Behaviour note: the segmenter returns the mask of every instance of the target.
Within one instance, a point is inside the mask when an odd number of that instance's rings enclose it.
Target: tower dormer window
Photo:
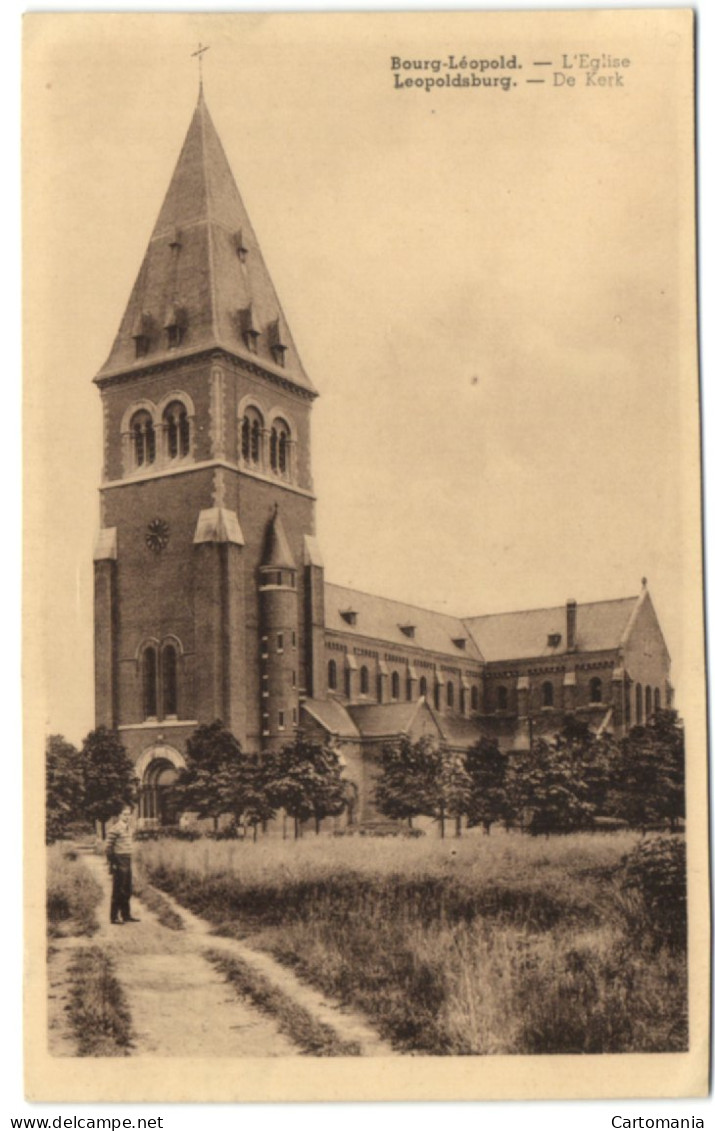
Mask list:
[[[234,234],[233,240],[236,253],[240,262],[245,263],[249,251],[245,245],[242,229],[238,229]]]
[[[398,626],[400,630],[406,637],[411,638],[415,638],[416,625],[407,623],[409,624],[401,624]]]
[[[287,349],[285,332],[281,324],[281,320],[278,316],[268,327],[268,338],[272,356],[275,363],[284,368]]]
[[[251,353],[257,353],[260,333],[253,311],[250,305],[239,312],[239,318],[241,333],[245,344]]]
[[[141,410],[132,417],[131,426],[131,433],[133,450],[134,464],[138,468],[153,464],[156,458],[156,439],[154,425],[152,418],[147,410]]]
[[[184,309],[174,304],[170,307],[165,320],[164,327],[166,334],[166,343],[168,349],[175,349],[180,347],[184,340],[187,323],[187,318]]]
[[[344,610],[340,610],[340,616],[348,625],[355,626],[357,623],[357,612],[352,609],[348,609]]]
[[[141,313],[137,319],[133,331],[133,337],[135,348],[135,357],[138,358],[145,356],[150,350],[153,326],[152,318],[147,313]]]

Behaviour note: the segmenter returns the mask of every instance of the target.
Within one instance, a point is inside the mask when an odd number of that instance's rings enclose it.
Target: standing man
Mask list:
[[[139,921],[130,914],[130,900],[132,892],[132,875],[131,860],[133,848],[133,835],[130,825],[131,807],[125,806],[108,834],[106,855],[113,881],[111,901],[110,920],[112,924],[119,924],[123,922],[135,922]]]

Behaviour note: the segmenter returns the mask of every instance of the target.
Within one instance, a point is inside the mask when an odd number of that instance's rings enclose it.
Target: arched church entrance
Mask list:
[[[138,822],[140,827],[150,828],[176,824],[179,816],[173,803],[172,789],[185,762],[180,753],[170,746],[154,746],[143,752],[136,764],[136,771],[140,781],[140,788]]]

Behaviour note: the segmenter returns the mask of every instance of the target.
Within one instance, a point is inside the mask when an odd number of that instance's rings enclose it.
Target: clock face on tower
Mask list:
[[[155,518],[149,522],[145,536],[145,540],[148,548],[157,553],[165,549],[169,540],[169,526],[165,521],[159,518]]]

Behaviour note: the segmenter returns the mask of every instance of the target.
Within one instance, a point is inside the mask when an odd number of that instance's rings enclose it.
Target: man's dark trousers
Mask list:
[[[110,917],[112,921],[116,921],[120,915],[126,922],[130,917],[130,899],[132,892],[132,880],[131,857],[127,855],[116,855],[112,862],[112,874],[113,878],[111,902]]]

